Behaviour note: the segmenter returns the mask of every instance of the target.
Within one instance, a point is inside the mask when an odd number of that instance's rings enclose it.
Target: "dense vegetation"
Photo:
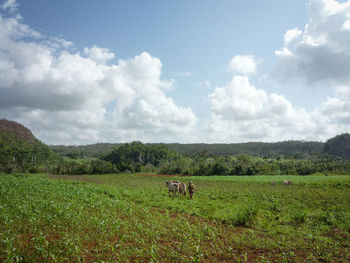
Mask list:
[[[165,178],[150,176],[124,175],[52,176],[48,178],[43,175],[0,175],[0,262],[220,262],[350,262],[349,241],[350,221],[349,176],[310,176],[306,177],[282,176],[277,179],[273,176],[245,177],[192,177],[186,179],[193,181],[197,188],[193,201],[183,197],[169,197],[164,184]],[[283,186],[280,181],[284,179],[293,181],[291,186]],[[272,180],[278,183],[271,186]],[[172,178],[180,181],[184,178]]]
[[[123,144],[114,143],[116,144],[108,143],[97,143],[99,144],[85,145],[78,145],[80,146],[74,145],[67,146],[63,145],[53,145],[49,146],[57,155],[62,156],[66,156],[76,158],[90,157],[91,158],[98,158],[109,153],[110,152],[115,148]]]
[[[349,158],[350,156],[350,134],[346,133],[337,136],[328,140],[324,146],[323,150],[321,151],[325,154],[326,154],[334,156],[339,156],[345,158]]]
[[[64,159],[56,164],[57,169],[53,171],[57,174],[92,174],[96,173],[127,172],[150,172],[166,174],[199,175],[199,176],[214,175],[261,175],[268,174],[272,175],[291,174],[307,175],[319,172],[329,173],[330,172],[343,173],[350,172],[350,160],[343,158],[338,158],[320,154],[307,157],[298,155],[288,157],[264,158],[247,155],[227,156],[215,156],[204,153],[199,153],[192,155],[182,155],[170,150],[163,145],[143,144],[140,142],[133,142],[124,144],[116,147],[109,153],[99,159],[78,159],[80,158],[69,153],[68,157],[77,159]],[[99,169],[93,168],[99,163]]]
[[[287,141],[283,142],[269,143],[256,142],[228,144],[181,144],[177,143],[167,144],[145,144],[149,146],[163,146],[182,155],[191,156],[201,154],[205,154],[211,156],[219,156],[238,155],[242,154],[260,157],[276,158],[281,157],[291,157],[306,158],[315,154],[320,154],[325,144],[321,142]],[[107,154],[115,148],[122,146],[122,144],[100,143],[96,144],[83,146],[70,146],[58,145],[50,146],[50,148],[60,156],[94,157],[99,157]]]
[[[5,120],[0,120],[0,172],[4,171],[8,173],[18,171],[29,171],[36,172],[41,167],[45,165],[47,161],[54,157],[55,155],[50,149],[50,148],[42,143],[33,136],[30,130],[26,128],[22,125],[17,123]]]
[[[149,172],[167,174],[198,175],[261,175],[268,174],[273,175],[290,174],[309,175],[317,172],[330,173],[350,173],[350,134],[344,134],[328,140],[326,144],[314,142],[302,142],[292,141],[276,143],[215,144],[144,144],[140,142],[135,142],[115,145],[111,144],[101,144],[85,146],[58,146],[52,147],[57,154],[53,153],[48,147],[36,139],[28,129],[17,123],[0,120],[0,171],[11,172],[47,172],[55,174],[100,174],[124,172]],[[103,154],[106,149],[110,150]]]
[[[99,173],[122,172],[151,172],[165,174],[175,174],[204,176],[209,175],[262,175],[267,174],[274,175],[289,174],[308,175],[318,172],[331,173],[345,173],[350,172],[350,160],[345,158],[318,154],[308,155],[307,159],[304,155],[295,155],[290,157],[264,158],[241,154],[234,156],[230,155],[226,156],[217,156],[204,153],[199,153],[191,155],[182,155],[168,149],[164,145],[144,144],[140,142],[133,142],[124,144],[116,147],[111,152],[97,160],[101,163]],[[80,159],[80,164],[76,164],[77,161],[70,162],[67,160],[58,164],[60,168],[55,172],[58,174],[73,174],[96,173],[91,169],[93,163],[87,159]],[[73,165],[80,169],[67,169]]]
[[[115,165],[121,171],[131,171],[140,172],[142,169],[142,167],[150,168],[157,167],[161,166],[163,162],[172,162],[180,157],[178,154],[169,150],[164,146],[145,145],[140,142],[133,142],[124,144],[119,147],[117,147],[104,157],[103,159],[110,162]]]

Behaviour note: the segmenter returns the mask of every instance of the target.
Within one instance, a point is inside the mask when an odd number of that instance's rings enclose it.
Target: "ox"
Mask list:
[[[284,185],[291,185],[292,183],[292,182],[287,180],[283,180],[282,183]]]
[[[185,196],[186,196],[186,192],[187,188],[185,183],[180,183],[179,186],[179,193]]]
[[[167,181],[166,184],[167,188],[168,186],[169,193],[169,197],[171,192],[174,194],[172,195],[176,195],[177,192],[181,192],[180,191],[179,187],[180,188],[178,183],[170,182],[172,181]]]

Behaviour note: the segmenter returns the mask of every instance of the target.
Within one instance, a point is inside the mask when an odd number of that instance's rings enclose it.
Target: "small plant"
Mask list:
[[[258,211],[257,207],[253,205],[248,205],[250,206],[245,207],[236,213],[235,217],[231,219],[231,223],[235,226],[247,226],[253,220],[256,215]]]
[[[299,225],[305,222],[305,221],[307,217],[307,215],[305,211],[303,210],[297,210],[291,215],[291,219],[294,224]]]

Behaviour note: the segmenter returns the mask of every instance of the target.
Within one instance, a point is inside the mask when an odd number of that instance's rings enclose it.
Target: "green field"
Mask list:
[[[192,180],[197,190],[192,201],[184,197],[169,197],[164,183],[170,178],[129,174],[111,175],[59,176],[16,174],[18,175],[0,175],[0,262],[184,262],[350,262],[350,175],[281,176],[172,177],[187,183]],[[281,183],[283,179],[292,180],[292,185],[286,186]]]

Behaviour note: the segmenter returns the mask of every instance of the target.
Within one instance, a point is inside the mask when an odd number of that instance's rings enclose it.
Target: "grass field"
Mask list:
[[[350,262],[350,176],[343,175],[286,176],[224,177],[175,177],[171,178],[186,182],[193,181],[197,190],[192,201],[184,197],[169,197],[164,183],[170,178],[140,175],[124,174],[118,175],[53,176],[41,175],[0,175],[0,262],[193,262]],[[294,183],[288,187],[281,184],[283,179],[290,180]],[[274,181],[277,185],[270,185]]]

